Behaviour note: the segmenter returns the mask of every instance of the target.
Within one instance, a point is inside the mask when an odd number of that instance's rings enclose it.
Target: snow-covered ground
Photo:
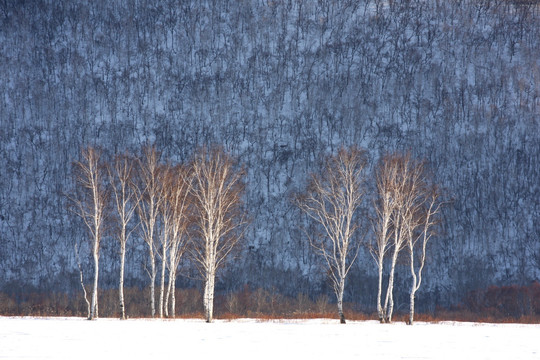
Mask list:
[[[401,323],[382,325],[374,321],[350,322],[344,326],[330,320],[316,320],[261,322],[254,320],[217,321],[209,325],[201,320],[126,320],[100,319],[94,322],[76,318],[20,318],[0,317],[0,359],[109,359],[117,356],[122,359],[200,358],[247,359],[406,359],[540,359],[540,325],[452,323],[429,324],[418,323],[411,327]]]

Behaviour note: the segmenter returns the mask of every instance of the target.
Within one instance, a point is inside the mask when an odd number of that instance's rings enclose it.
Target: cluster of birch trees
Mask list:
[[[393,299],[394,278],[398,257],[403,250],[407,251],[411,277],[409,324],[413,323],[415,303],[415,295],[422,282],[422,271],[425,265],[427,244],[435,230],[442,203],[440,189],[430,180],[424,162],[413,159],[410,154],[395,153],[384,156],[376,167],[376,197],[373,203],[375,214],[371,220],[373,228],[372,241],[364,243],[369,247],[378,269],[377,313],[381,322],[391,322],[394,304]],[[312,174],[310,181],[305,192],[296,198],[297,205],[317,224],[306,232],[312,246],[324,258],[337,300],[338,313],[342,324],[346,322],[343,310],[343,299],[346,277],[358,255],[358,252],[368,230],[359,211],[367,191],[365,170],[367,162],[367,152],[355,147],[340,149],[336,155],[331,155],[326,159],[320,172]],[[388,269],[385,301],[382,305],[383,282],[385,265]]]
[[[244,186],[242,170],[237,168],[234,159],[218,147],[200,149],[188,164],[173,164],[163,161],[155,147],[149,146],[143,149],[140,156],[125,154],[116,155],[109,161],[104,161],[100,150],[91,146],[83,150],[81,160],[74,163],[75,188],[69,196],[73,211],[81,217],[90,235],[94,267],[94,274],[91,301],[87,299],[81,268],[80,277],[88,308],[88,319],[98,318],[98,288],[100,245],[106,233],[117,237],[120,247],[119,304],[122,319],[126,318],[123,286],[126,246],[131,240],[134,230],[147,246],[150,267],[147,271],[150,278],[150,304],[152,317],[156,316],[156,280],[159,275],[159,299],[157,310],[160,318],[175,316],[175,283],[179,264],[184,254],[196,265],[205,284],[204,293],[204,306],[206,321],[212,322],[215,275],[240,238],[246,218],[242,210]]]
[[[109,162],[102,161],[100,149],[89,147],[82,150],[82,159],[74,163],[76,186],[70,197],[74,212],[82,218],[90,235],[94,265],[94,279],[90,302],[87,298],[81,269],[81,282],[88,307],[88,319],[98,318],[98,285],[100,244],[106,230],[115,234],[120,246],[119,305],[122,320],[126,318],[123,285],[126,248],[135,230],[148,247],[151,315],[156,316],[156,285],[159,281],[159,299],[157,310],[160,318],[175,316],[175,284],[178,266],[184,254],[196,265],[204,282],[204,308],[206,321],[211,322],[213,317],[214,288],[216,274],[242,236],[247,219],[243,206],[244,172],[236,166],[235,161],[221,147],[202,148],[188,164],[174,164],[162,161],[156,147],[145,147],[139,157],[126,154],[115,155]],[[377,313],[381,322],[391,322],[394,304],[393,297],[394,278],[398,257],[403,250],[407,251],[411,274],[410,309],[409,324],[413,323],[415,294],[422,282],[422,271],[425,265],[427,244],[434,233],[442,204],[440,191],[430,178],[423,162],[413,159],[410,154],[393,153],[383,157],[375,168],[376,196],[373,203],[374,215],[370,220],[373,228],[371,241],[364,241],[368,232],[367,215],[359,213],[368,192],[366,169],[368,161],[366,151],[353,146],[329,155],[318,172],[312,173],[305,191],[295,196],[295,203],[312,220],[305,233],[313,249],[321,255],[326,264],[336,297],[340,322],[345,323],[343,300],[346,278],[363,243],[369,247],[378,269]],[[384,265],[389,269],[385,300],[382,304]]]

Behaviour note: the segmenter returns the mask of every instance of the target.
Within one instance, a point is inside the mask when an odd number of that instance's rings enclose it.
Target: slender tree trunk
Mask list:
[[[213,319],[213,309],[214,291],[215,273],[215,269],[209,269],[208,273],[205,286],[204,299],[204,307],[206,322],[211,323]]]
[[[174,318],[175,318],[176,314],[175,313],[175,306],[176,302],[175,293],[175,280],[173,280],[171,286],[172,290],[171,299],[171,317]]]
[[[345,279],[341,277],[337,294],[337,299],[338,313],[340,318],[340,322],[341,324],[345,324],[346,322],[343,310],[343,299],[345,284]]]
[[[125,243],[121,243],[121,255],[120,253],[121,260],[120,269],[119,290],[119,302],[121,318],[123,320],[127,319],[126,318],[125,312],[124,293],[124,279],[125,257],[126,247]]]
[[[80,279],[80,283],[83,290],[84,298],[85,301],[87,305],[87,319],[91,319],[90,315],[91,313],[91,305],[88,299],[87,292],[84,283],[82,266],[80,261],[78,249],[77,244],[75,244],[75,250],[78,268],[79,268]]]
[[[164,304],[165,286],[166,264],[166,243],[165,241],[163,245],[162,256],[162,264],[161,273],[160,288],[159,309],[159,314],[160,318],[163,318],[164,312]]]
[[[98,288],[99,266],[99,260],[98,245],[97,241],[94,245],[93,255],[94,261],[94,280],[92,297],[91,304],[91,311],[90,315],[89,320],[98,319]]]
[[[393,304],[393,286],[394,282],[395,268],[399,251],[398,246],[394,250],[389,278],[388,286],[386,296],[384,308],[383,310],[385,318],[385,322],[390,323],[392,318],[394,302]]]
[[[414,316],[415,304],[415,294],[418,288],[417,283],[417,276],[414,267],[414,254],[412,250],[412,248],[410,248],[410,266],[412,278],[412,283],[410,295],[410,306],[409,319],[408,323],[409,325],[413,325]]]
[[[413,284],[411,289],[410,298],[410,309],[408,325],[413,325],[414,316],[415,308],[415,302],[416,282],[416,275],[413,274]]]
[[[155,317],[156,310],[155,307],[155,288],[156,270],[155,257],[153,251],[153,250],[150,251],[151,263],[151,273],[150,292],[151,314],[152,318]]]
[[[169,272],[169,280],[167,286],[167,291],[165,295],[165,303],[164,305],[165,317],[169,317],[169,301],[171,294],[171,286],[172,288],[171,279],[171,272]]]
[[[175,270],[173,269],[173,265],[171,264],[170,266],[169,273],[167,291],[165,299],[165,316],[168,317],[170,316],[174,317],[174,312],[173,310],[171,314],[169,314],[169,300],[171,296],[171,292],[172,290],[174,295],[174,291],[173,286],[174,285],[176,274]]]
[[[385,314],[384,314],[381,302],[382,298],[382,291],[383,269],[383,257],[381,256],[379,257],[378,272],[378,283],[377,304],[377,309],[379,320],[382,324],[383,323],[385,318]]]

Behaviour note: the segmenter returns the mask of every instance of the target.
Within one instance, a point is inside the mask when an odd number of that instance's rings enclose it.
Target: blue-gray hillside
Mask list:
[[[527,283],[540,277],[540,12],[538,6],[516,1],[346,1],[68,1],[5,1],[0,4],[0,288],[8,292],[31,285],[44,290],[78,290],[74,244],[87,236],[81,224],[67,209],[64,194],[71,186],[71,162],[78,159],[82,146],[97,144],[111,154],[127,150],[136,153],[145,143],[154,142],[165,158],[184,162],[201,144],[221,144],[247,168],[247,207],[252,220],[241,256],[222,275],[221,290],[249,284],[290,294],[326,292],[328,284],[299,226],[300,214],[290,201],[292,194],[303,189],[308,173],[316,170],[322,156],[353,143],[369,150],[371,168],[383,153],[410,150],[415,156],[427,158],[436,179],[452,202],[445,209],[439,236],[430,245],[426,277],[418,299],[428,305],[454,303],[467,291],[492,284]],[[375,306],[375,264],[367,251],[362,252],[348,283],[347,299]],[[145,273],[146,249],[141,239],[134,238],[128,254],[127,275],[131,284],[148,285]],[[117,243],[110,239],[104,241],[102,287],[114,287],[118,271]],[[407,292],[409,276],[404,266],[397,280]]]

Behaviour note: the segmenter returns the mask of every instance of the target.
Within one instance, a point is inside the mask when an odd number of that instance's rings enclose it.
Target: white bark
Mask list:
[[[401,249],[400,245],[395,247],[392,257],[389,277],[387,291],[383,310],[384,316],[384,321],[389,323],[392,319],[394,305],[393,296],[393,290],[395,273],[395,269],[397,261],[398,256]]]
[[[165,297],[165,306],[164,304],[165,312],[165,317],[169,317],[171,313],[171,317],[175,317],[174,310],[174,303],[173,305],[173,309],[169,315],[169,300],[171,295],[171,291],[174,291],[173,287],[175,280],[175,276],[174,272],[170,269],[169,268],[169,273],[167,287],[167,291]]]
[[[168,237],[168,226],[164,225],[163,233],[162,237],[162,241],[161,268],[160,288],[159,303],[159,315],[162,319],[164,315],[164,306],[165,284],[165,279],[167,263],[167,259]]]
[[[171,315],[174,319],[176,315],[175,308],[176,303],[175,290],[175,283],[173,280],[172,284],[172,288],[171,303]]]
[[[183,238],[183,233],[184,229],[181,234],[173,235],[173,239],[171,239],[171,246],[169,252],[169,273],[168,288],[166,298],[165,308],[167,312],[166,315],[167,316],[175,317],[175,284],[177,273],[178,266],[181,258],[185,250],[186,243]],[[171,298],[171,308],[170,315],[168,311],[169,305],[169,298]],[[180,221],[186,221],[185,219]]]
[[[378,282],[377,303],[377,309],[378,317],[380,322],[384,322],[385,316],[381,302],[382,300],[383,269],[383,258],[381,258],[379,263],[378,264]]]
[[[92,296],[91,301],[91,305],[90,320],[97,319],[98,317],[98,289],[99,267],[99,243],[95,241],[93,250],[94,268],[94,279]]]
[[[156,310],[155,305],[155,284],[156,276],[157,272],[156,269],[155,257],[153,249],[153,244],[149,244],[149,256],[151,264],[150,281],[150,295],[151,317],[155,317]]]
[[[409,319],[408,324],[412,326],[414,318],[415,302],[415,294],[418,289],[416,272],[414,266],[414,252],[411,248],[410,251],[410,268],[412,277],[412,281],[410,295],[410,300]]]
[[[345,278],[343,278],[340,283],[339,286],[337,293],[337,299],[338,315],[340,319],[340,323],[344,324],[347,322],[346,321],[343,309],[343,299],[345,284]]]
[[[125,257],[126,249],[125,245],[122,245],[121,248],[120,261],[121,259],[120,266],[119,288],[119,302],[121,319],[125,320],[126,318],[125,306],[124,295],[124,277],[125,261]]]
[[[385,308],[384,310],[381,303],[382,299],[383,279],[384,259],[389,247],[389,236],[391,232],[389,228],[390,224],[390,220],[393,210],[390,201],[389,193],[383,189],[379,189],[379,191],[382,195],[382,203],[381,205],[382,209],[377,209],[379,225],[378,223],[375,234],[376,238],[376,245],[370,249],[377,265],[378,273],[377,307],[378,318],[380,322],[384,322],[386,317]]]
[[[207,278],[205,282],[204,301],[204,309],[206,322],[211,323],[213,320],[213,307],[214,297],[215,275],[215,270],[210,265],[210,269],[208,271]]]

